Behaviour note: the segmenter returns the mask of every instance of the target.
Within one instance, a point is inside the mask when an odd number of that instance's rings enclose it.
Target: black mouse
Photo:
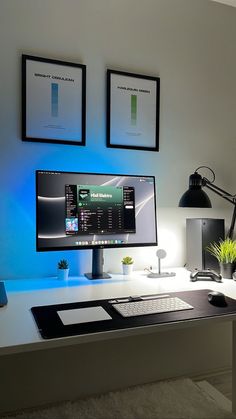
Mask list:
[[[208,294],[208,301],[212,304],[216,306],[222,307],[227,306],[227,302],[226,301],[225,296],[222,292],[214,291],[210,291]]]

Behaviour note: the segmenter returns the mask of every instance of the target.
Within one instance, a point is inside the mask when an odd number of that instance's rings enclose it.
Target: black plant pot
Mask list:
[[[220,272],[223,278],[230,279],[232,279],[233,275],[234,265],[233,263],[220,263]]]

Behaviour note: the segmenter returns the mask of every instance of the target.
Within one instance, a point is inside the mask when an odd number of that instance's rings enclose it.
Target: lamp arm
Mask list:
[[[234,209],[230,227],[226,237],[230,238],[231,240],[233,237],[233,235],[236,218],[236,197],[232,195],[220,188],[210,182],[207,178],[203,178],[203,186],[207,187],[209,189],[217,194],[234,205]]]
[[[235,204],[232,218],[230,227],[228,232],[227,235],[228,238],[232,239],[233,237],[234,228],[236,219],[236,204]]]
[[[224,190],[215,185],[206,178],[202,178],[202,182],[203,186],[204,186],[211,190],[226,200],[230,202],[235,205],[236,203],[236,197]]]

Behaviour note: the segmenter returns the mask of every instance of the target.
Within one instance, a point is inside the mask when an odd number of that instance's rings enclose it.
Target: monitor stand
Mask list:
[[[100,279],[104,279],[111,278],[111,276],[103,271],[104,258],[103,257],[103,249],[97,248],[92,250],[92,273],[87,273],[83,274],[89,279],[92,280]]]

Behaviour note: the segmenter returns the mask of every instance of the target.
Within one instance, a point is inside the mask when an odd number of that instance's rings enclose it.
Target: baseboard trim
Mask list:
[[[231,373],[232,373],[232,368],[230,367],[226,367],[222,368],[217,368],[219,369],[210,370],[197,374],[190,374],[189,377],[190,378],[194,381],[202,381],[206,380],[210,377]]]
[[[218,406],[227,411],[232,412],[232,402],[219,391],[207,381],[204,380],[202,381],[195,382],[196,385],[208,395],[210,399],[214,399],[213,400]]]

